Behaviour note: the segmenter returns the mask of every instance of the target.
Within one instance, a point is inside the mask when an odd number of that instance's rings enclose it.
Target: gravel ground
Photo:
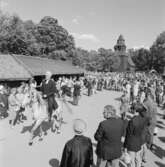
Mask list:
[[[44,123],[44,130],[47,132],[44,137],[42,141],[39,141],[39,137],[36,137],[32,146],[28,146],[28,141],[30,136],[29,131],[32,124],[31,114],[26,112],[28,120],[21,124],[17,125],[13,128],[10,127],[8,123],[8,119],[0,120],[0,167],[58,167],[64,145],[74,134],[72,130],[72,123],[75,118],[80,118],[84,119],[87,123],[88,128],[85,135],[91,138],[95,149],[96,141],[92,138],[98,126],[99,122],[103,119],[102,114],[103,108],[106,104],[110,104],[114,105],[119,110],[119,103],[116,98],[120,97],[121,93],[110,91],[104,91],[102,92],[98,92],[95,96],[88,97],[84,94],[80,100],[79,106],[73,106],[69,103],[70,111],[67,107],[63,106],[64,111],[63,113],[64,121],[62,127],[61,134],[56,134],[51,132],[50,126],[46,123]],[[165,167],[165,121],[161,117],[163,111],[159,110],[158,119],[158,136],[155,137],[155,146],[153,152],[149,151],[147,153],[147,160],[146,167]],[[95,157],[96,161],[96,155]]]

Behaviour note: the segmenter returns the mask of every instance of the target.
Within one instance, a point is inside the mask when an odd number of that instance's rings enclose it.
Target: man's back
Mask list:
[[[119,119],[114,118],[110,118],[110,119],[103,121],[102,124],[104,131],[104,138],[103,140],[110,142],[108,143],[113,143],[120,142],[121,140],[121,138],[123,134],[123,122],[122,120],[118,118]]]
[[[121,146],[122,148],[121,138],[124,134],[124,122],[119,118],[110,118],[100,123],[99,127],[96,132],[95,134],[95,138],[98,142],[97,149],[97,155],[101,158],[105,159],[106,160],[112,160],[120,157],[121,155]]]
[[[148,119],[145,117],[143,117],[139,115],[137,116],[135,116],[129,121],[126,133],[126,137],[125,142],[124,144],[126,148],[130,151],[134,151],[136,152],[140,150],[141,149],[142,141],[143,134],[144,130],[148,124]]]
[[[90,139],[84,136],[78,136],[78,135],[74,137],[74,138],[67,142],[64,149],[62,158],[60,167],[91,167],[89,166],[93,164],[93,154],[92,143]]]

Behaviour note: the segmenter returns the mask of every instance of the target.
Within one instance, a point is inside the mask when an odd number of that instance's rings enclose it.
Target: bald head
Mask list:
[[[46,76],[46,80],[49,80],[51,78],[52,74],[50,71],[47,71],[45,75]]]

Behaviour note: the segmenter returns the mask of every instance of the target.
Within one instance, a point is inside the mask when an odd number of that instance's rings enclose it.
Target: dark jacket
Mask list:
[[[106,160],[113,160],[119,158],[121,155],[121,151],[122,145],[121,138],[124,134],[124,122],[119,118],[110,118],[106,120],[102,122],[101,122],[94,136],[95,138],[98,142],[96,152],[98,157],[103,159]]]
[[[80,92],[81,88],[79,84],[75,84],[74,87],[73,96],[80,96]]]
[[[2,115],[7,112],[8,108],[8,96],[5,94],[1,94],[0,92],[0,103],[2,103],[5,105],[3,106],[0,104],[0,112]]]
[[[62,157],[60,167],[91,167],[89,166],[93,164],[93,152],[92,143],[90,139],[84,136],[75,136],[74,138],[67,142],[64,148]]]
[[[42,91],[43,95],[45,95],[48,97],[44,98],[48,100],[48,110],[56,110],[58,107],[58,105],[55,99],[55,93],[59,93],[58,92],[56,88],[56,87],[55,83],[52,79],[47,82],[49,83],[46,83],[46,80],[43,81],[40,89]]]
[[[54,96],[54,94],[58,92],[56,88],[55,82],[51,79],[47,82],[49,83],[46,83],[46,80],[43,80],[42,83],[41,88],[40,88],[43,94],[47,95],[47,97]]]
[[[140,115],[136,116],[135,116],[129,121],[126,132],[126,136],[125,140],[124,147],[128,149],[128,151],[130,151],[137,152],[141,150],[141,145],[145,143],[146,129],[149,123],[149,119],[147,117],[143,117]]]

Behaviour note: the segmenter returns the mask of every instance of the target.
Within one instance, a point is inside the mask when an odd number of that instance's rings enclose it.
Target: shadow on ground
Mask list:
[[[53,129],[53,122],[45,121],[43,121],[41,125],[42,127],[42,129],[44,136],[47,136],[49,130],[51,130],[51,132],[55,132]],[[27,132],[30,133],[32,129],[35,125],[35,123],[31,124],[33,125],[25,126],[23,127],[21,133],[23,134]],[[39,137],[40,137],[41,133],[40,132],[39,126],[35,131],[34,134],[34,138]],[[62,120],[61,124],[66,124],[68,123]]]
[[[27,126],[23,126],[21,133],[23,133],[30,132],[32,129],[34,125],[34,124]]]
[[[161,142],[165,143],[165,137],[158,137]]]
[[[116,101],[121,101],[121,97],[117,97],[119,98],[115,98]]]
[[[159,167],[165,167],[165,164],[164,164],[160,162],[157,162],[156,160],[155,164]]]
[[[60,163],[59,165],[59,160],[55,159],[50,159],[49,162],[50,167],[59,167]]]
[[[164,115],[165,114],[157,113],[158,116],[163,117]]]
[[[47,135],[47,131],[52,128],[52,121],[51,123],[49,122],[43,121],[41,125],[42,127],[43,132],[45,136]],[[23,127],[21,132],[22,134],[28,132],[30,133],[32,129],[35,124],[33,122],[33,124],[29,126],[25,126]],[[40,132],[39,127],[35,130],[34,134],[34,138],[37,137],[41,136],[40,135]]]
[[[165,125],[164,122],[159,120],[158,122],[157,120],[157,125],[156,126],[161,129],[165,129]]]
[[[165,129],[165,126],[164,126],[157,124],[156,126],[161,129]]]
[[[68,103],[73,104],[71,105],[76,106],[73,101],[68,101]]]
[[[165,150],[160,147],[156,145],[154,145],[153,148],[152,153],[153,151],[153,155],[154,154],[161,159],[163,159],[165,156]]]
[[[165,125],[163,121],[157,121],[158,125],[159,124]]]
[[[59,160],[55,159],[50,159],[49,162],[50,167],[59,167],[60,165],[60,164]],[[96,167],[95,163],[94,165],[93,163],[92,167]]]

